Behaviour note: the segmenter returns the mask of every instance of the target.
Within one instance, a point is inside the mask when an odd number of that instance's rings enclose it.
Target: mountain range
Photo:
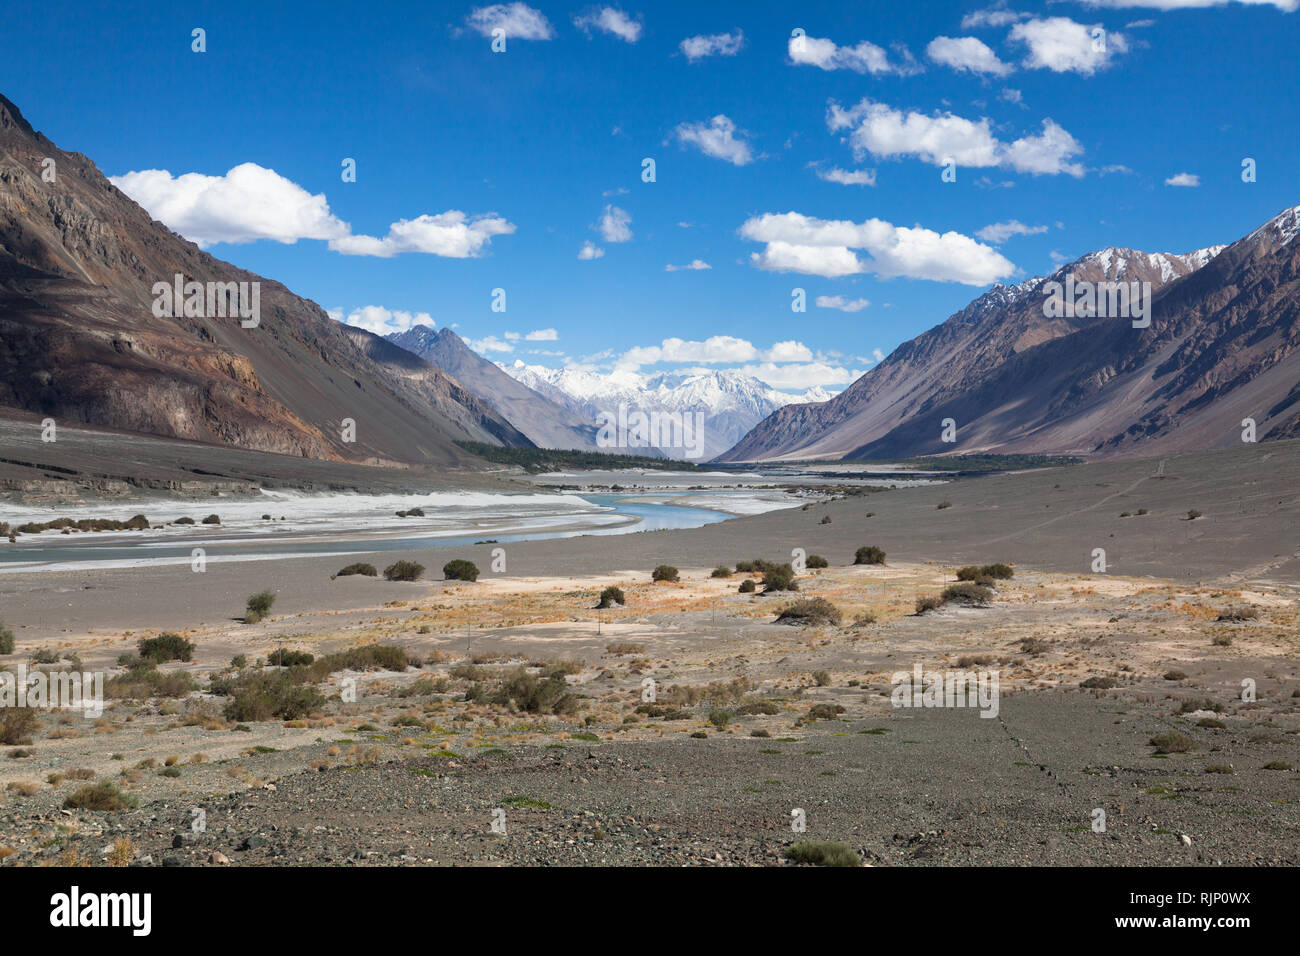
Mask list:
[[[1245,419],[1253,420],[1257,439],[1295,437],[1300,431],[1300,243],[1292,242],[1300,228],[1300,207],[1288,209],[1238,241],[1180,256],[1111,247],[1085,256],[1050,275],[992,289],[942,323],[901,346],[830,401],[777,409],[719,458],[729,462],[783,459],[899,457],[943,453],[1004,452],[1075,454],[1093,457],[1225,447],[1242,441]],[[1149,328],[1136,328],[1131,316],[1068,314],[1055,317],[1045,303],[1070,276],[1075,283],[1149,282],[1152,292]],[[944,441],[944,419],[953,419],[956,442]]]

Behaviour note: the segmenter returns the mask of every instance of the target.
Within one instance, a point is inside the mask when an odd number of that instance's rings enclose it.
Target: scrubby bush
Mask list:
[[[425,570],[424,566],[418,563],[404,560],[399,560],[384,569],[383,575],[386,580],[393,581],[404,581],[409,582],[418,580]]]
[[[672,566],[666,564],[657,566],[652,573],[652,582],[676,582],[680,581],[678,569]]]
[[[915,604],[915,612],[919,615],[940,608],[944,602],[940,597],[933,595],[925,595],[917,598]]]
[[[168,632],[153,638],[140,639],[138,646],[138,652],[141,659],[159,663],[169,661],[192,661],[195,645],[177,634]]]
[[[805,564],[806,569],[820,569],[827,568],[829,564],[826,558],[819,555],[808,555]]]
[[[723,728],[729,724],[734,715],[732,711],[722,708],[717,708],[710,711],[708,717],[709,723],[718,728]]]
[[[806,718],[811,721],[816,720],[832,720],[846,711],[842,705],[826,703],[820,703],[811,707]]]
[[[1010,579],[1014,576],[1014,571],[1011,566],[999,563],[980,566],[968,566],[958,569],[956,576],[959,581],[969,581],[979,583]]]
[[[362,562],[358,562],[345,566],[336,573],[335,577],[342,576],[350,576],[359,575],[373,577],[377,576],[378,572],[374,566],[368,563]]]
[[[731,576],[732,572],[730,568],[723,565],[719,565],[712,571],[711,576],[713,578],[727,578]]]
[[[244,622],[248,624],[256,623],[265,618],[274,604],[276,595],[268,589],[250,596],[247,600]]]
[[[554,672],[545,677],[532,673],[525,668],[521,667],[506,677],[493,699],[500,706],[512,705],[525,712],[567,715],[577,712],[578,698],[568,691],[568,686],[562,674]]]
[[[202,524],[213,525],[217,525],[221,524],[221,520],[218,514],[211,514],[202,519]]]
[[[1228,622],[1232,623],[1256,619],[1258,618],[1258,612],[1255,607],[1248,605],[1235,605],[1220,612],[1216,620],[1220,622]]]
[[[867,564],[884,564],[886,555],[884,551],[876,546],[864,546],[857,549],[854,561],[854,565]]]
[[[1187,513],[1188,520],[1195,520],[1202,517],[1202,512],[1198,510],[1194,509],[1190,509]]]
[[[750,579],[746,579],[740,584],[738,589],[739,593],[752,593],[756,591],[756,584],[754,580]]]
[[[1166,754],[1187,752],[1195,749],[1196,745],[1194,740],[1188,736],[1176,731],[1158,735],[1150,738],[1150,744],[1155,747],[1158,754]]]
[[[776,703],[770,700],[757,699],[743,701],[737,708],[737,713],[744,716],[759,715],[765,715],[769,716],[778,714],[781,710]]]
[[[1089,689],[1106,690],[1116,688],[1116,682],[1113,678],[1101,676],[1093,676],[1081,682],[1080,687],[1084,689]]]
[[[230,689],[230,700],[223,709],[226,719],[241,723],[248,723],[276,719],[291,720],[301,718],[324,707],[325,699],[314,686],[296,683],[287,672],[257,672],[238,677]]]
[[[988,587],[971,582],[962,582],[946,587],[941,595],[941,600],[945,603],[955,603],[970,606],[986,606],[992,598],[992,592]]]
[[[0,714],[0,743],[13,746],[30,744],[36,732],[40,729],[41,723],[35,712],[27,707],[6,707]]]
[[[14,653],[15,643],[15,638],[13,632],[0,621],[0,655],[8,655]]]
[[[303,651],[281,649],[274,651],[267,656],[267,665],[272,666],[281,666],[286,667],[311,665],[315,659],[313,654]]]
[[[799,591],[799,586],[793,575],[793,570],[788,564],[783,566],[770,568],[764,572],[763,579],[764,593],[769,593],[785,591]]]
[[[475,582],[480,574],[479,570],[473,562],[462,559],[454,559],[443,566],[443,572],[446,580],[457,580]]]
[[[824,515],[819,524],[826,525],[832,523],[832,518],[828,515]]]
[[[842,619],[842,614],[833,604],[824,598],[817,597],[799,600],[783,609],[778,616],[775,623],[804,626],[832,624],[839,625]]]
[[[945,500],[937,505],[936,508],[938,510],[944,510],[952,507],[952,503]]]
[[[66,798],[63,805],[64,809],[78,809],[94,811],[119,811],[136,806],[138,802],[134,796],[124,793],[110,781],[105,780],[79,789]]]
[[[615,605],[623,606],[627,605],[624,593],[621,589],[615,586],[608,586],[602,590],[597,608],[609,608]]]
[[[193,518],[187,516],[183,516],[172,522],[177,525],[194,525],[195,523]]]
[[[396,516],[401,517],[424,517],[426,512],[421,508],[417,507],[409,509],[395,512]]]
[[[807,841],[794,844],[785,851],[787,858],[797,863],[833,867],[857,867],[861,865],[859,857],[853,850],[843,843],[820,841]]]

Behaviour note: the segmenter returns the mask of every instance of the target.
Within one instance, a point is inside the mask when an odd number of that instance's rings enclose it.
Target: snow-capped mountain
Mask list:
[[[621,407],[629,414],[676,413],[689,416],[702,415],[702,455],[689,457],[680,447],[659,446],[659,451],[671,458],[710,459],[735,444],[752,427],[776,409],[794,403],[825,401],[831,396],[818,386],[799,396],[780,391],[751,376],[728,370],[659,373],[649,376],[630,370],[616,370],[606,373],[577,368],[553,369],[516,360],[513,364],[499,363],[501,369],[523,384],[594,424],[619,416]]]

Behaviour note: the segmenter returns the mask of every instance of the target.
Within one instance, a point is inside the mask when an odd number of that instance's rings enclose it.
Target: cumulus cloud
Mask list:
[[[1050,70],[1057,73],[1068,72],[1090,75],[1111,65],[1116,55],[1128,52],[1128,42],[1125,34],[1105,31],[1100,24],[1085,25],[1064,17],[1051,17],[1018,23],[1012,27],[1008,37],[1010,41],[1025,44],[1029,50],[1022,64],[1029,68]]]
[[[618,243],[630,241],[633,237],[630,225],[632,220],[630,214],[619,207],[612,205],[606,205],[597,227],[605,241],[612,243]]]
[[[917,72],[918,68],[912,55],[903,47],[895,48],[901,62],[892,62],[886,50],[868,41],[861,41],[855,46],[839,46],[833,40],[802,35],[790,37],[788,41],[788,56],[794,65],[811,65],[827,71],[844,69],[859,73],[905,75]]]
[[[691,63],[709,56],[735,56],[744,46],[744,34],[739,28],[732,32],[709,35],[700,35],[689,37],[681,41],[679,48]]]
[[[243,243],[266,239],[291,244],[300,239],[333,239],[348,235],[350,227],[331,213],[324,194],[312,194],[276,172],[253,163],[244,163],[229,170],[223,177],[190,172],[174,177],[167,170],[155,169],[129,172],[109,180],[160,222],[204,248],[220,242]]]
[[[1044,120],[1042,133],[1005,143],[993,134],[990,119],[972,120],[957,116],[951,112],[928,115],[915,111],[906,112],[865,99],[849,110],[832,103],[826,121],[831,131],[848,130],[850,143],[858,157],[868,154],[886,158],[912,156],[934,165],[944,165],[951,162],[968,167],[1004,167],[1035,174],[1067,174],[1078,177],[1084,174],[1083,166],[1069,160],[1082,152],[1082,146],[1065,130],[1049,118]]]
[[[965,15],[961,22],[962,29],[986,28],[1002,27],[1030,16],[1010,9],[1005,2],[998,2],[987,8],[971,12]]]
[[[574,25],[588,34],[594,29],[619,38],[629,43],[635,43],[639,40],[643,28],[640,22],[631,18],[620,9],[612,7],[601,7],[573,17]]]
[[[1116,9],[1138,7],[1165,11],[1187,9],[1201,9],[1227,5],[1230,0],[1081,0],[1084,5]],[[1272,6],[1284,12],[1293,12],[1300,8],[1300,0],[1232,0],[1245,5],[1265,5]]]
[[[412,220],[400,220],[390,226],[387,236],[350,235],[331,240],[328,247],[345,255],[363,255],[387,258],[406,252],[426,253],[448,258],[467,258],[479,256],[493,236],[514,233],[516,226],[493,214],[471,217],[459,210],[450,210],[436,215],[422,215]]]
[[[665,267],[665,271],[669,272],[684,271],[698,271],[709,270],[713,267],[703,260],[697,258],[686,264],[681,266],[669,264]]]
[[[328,312],[331,318],[382,336],[406,331],[415,326],[435,326],[434,319],[426,312],[415,313],[399,310],[392,310],[376,305],[367,305],[345,313],[340,310],[332,310]]]
[[[540,11],[520,2],[514,2],[507,4],[497,4],[473,9],[466,20],[468,25],[483,36],[491,37],[496,30],[502,30],[506,38],[529,40],[551,40],[555,34],[552,25]]]
[[[1011,220],[1006,222],[990,224],[977,231],[976,236],[985,241],[998,245],[1015,235],[1032,235],[1045,233],[1049,230],[1047,226],[1028,226],[1016,220]]]
[[[728,335],[717,335],[704,340],[686,340],[675,337],[663,339],[659,346],[639,346],[628,350],[616,362],[621,369],[635,369],[645,365],[653,365],[661,363],[711,365],[753,361],[774,363],[805,362],[813,359],[813,352],[805,344],[792,340],[777,342],[767,349],[760,349],[748,340]]]
[[[881,276],[957,282],[977,286],[986,285],[1012,274],[1016,267],[995,250],[955,231],[941,234],[921,227],[900,227],[876,218],[859,223],[841,220],[824,220],[792,212],[781,214],[766,214],[748,219],[738,231],[743,239],[764,243],[764,250],[750,255],[754,266],[768,271],[801,273],[831,278],[871,272]]]
[[[815,166],[816,175],[822,180],[845,185],[857,185],[876,186],[877,174],[875,169],[846,170],[836,167],[824,169]]]
[[[511,342],[499,339],[495,336],[490,335],[480,339],[469,339],[465,342],[471,349],[482,354],[497,352],[498,353],[513,353],[514,347]]]
[[[738,129],[733,121],[720,113],[707,123],[684,123],[677,126],[675,132],[680,143],[693,145],[708,156],[725,160],[739,166],[746,165],[754,159],[749,144],[737,136]]]
[[[577,258],[584,261],[597,259],[604,256],[605,250],[586,240],[583,245],[578,254]]]
[[[959,71],[966,71],[978,74],[1002,76],[1012,72],[1012,67],[1000,60],[991,48],[976,37],[962,37],[958,38],[939,36],[930,42],[925,51],[931,60]]]
[[[516,226],[494,214],[472,217],[457,209],[395,222],[384,239],[352,234],[351,226],[333,215],[323,194],[314,195],[276,172],[253,163],[244,163],[219,176],[189,173],[174,177],[166,170],[143,170],[109,178],[112,183],[170,228],[204,248],[220,242],[236,244],[268,239],[290,245],[300,239],[326,240],[332,250],[345,254],[388,257],[401,252],[421,252],[445,257],[464,258],[480,255],[493,236],[513,233]]]
[[[871,305],[868,299],[845,299],[841,294],[833,296],[818,296],[815,300],[815,305],[820,308],[835,309],[846,312],[857,312]]]
[[[1181,172],[1166,179],[1165,184],[1169,186],[1184,187],[1198,187],[1200,183],[1198,175],[1184,172]]]

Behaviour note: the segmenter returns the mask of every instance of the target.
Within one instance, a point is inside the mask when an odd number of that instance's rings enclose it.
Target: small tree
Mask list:
[[[480,572],[475,563],[462,559],[454,559],[446,564],[443,569],[444,576],[448,580],[460,580],[472,582],[476,581]]]
[[[273,592],[266,590],[248,597],[244,622],[250,624],[256,623],[266,617],[273,605],[276,597]]]
[[[615,586],[608,586],[601,592],[599,602],[596,608],[609,608],[616,604],[620,606],[626,606],[626,602],[624,592],[619,588]]]
[[[669,582],[679,582],[679,573],[677,568],[669,565],[659,565],[652,571],[652,582],[659,582],[664,581]]]
[[[884,564],[886,555],[884,551],[878,547],[874,546],[864,546],[857,549],[855,556],[854,564]]]

